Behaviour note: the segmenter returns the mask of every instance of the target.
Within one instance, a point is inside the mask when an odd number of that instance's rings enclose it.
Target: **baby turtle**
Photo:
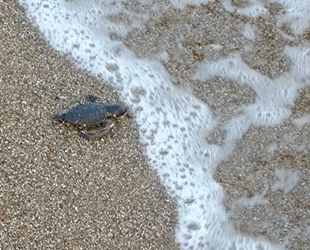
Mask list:
[[[76,126],[80,131],[82,137],[88,140],[99,138],[108,133],[118,120],[128,115],[128,109],[124,105],[118,104],[107,105],[100,102],[98,98],[92,95],[87,97],[88,102],[84,104],[79,104],[71,109],[67,112],[63,114],[52,116],[53,120],[65,123]],[[86,129],[91,129],[94,128],[99,128],[95,132],[89,133],[81,130]]]

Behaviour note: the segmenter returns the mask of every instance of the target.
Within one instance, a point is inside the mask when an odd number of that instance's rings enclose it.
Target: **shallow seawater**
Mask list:
[[[122,99],[135,115],[136,121],[150,166],[155,169],[168,192],[177,201],[179,223],[176,232],[176,238],[182,249],[284,249],[285,245],[275,245],[267,240],[244,235],[236,231],[230,223],[223,204],[225,197],[223,188],[213,179],[213,173],[220,162],[226,159],[234,151],[236,144],[251,127],[272,127],[280,125],[290,117],[292,108],[300,90],[310,85],[310,44],[297,40],[310,27],[310,4],[305,0],[296,3],[288,0],[248,1],[244,4],[236,4],[237,1],[224,0],[220,1],[149,1],[57,0],[53,1],[35,0],[18,0],[26,9],[28,16],[43,34],[47,41],[56,49],[71,56],[78,67],[85,69],[94,75],[109,82],[118,92]],[[236,15],[241,19],[239,36],[244,38],[245,44],[240,40],[233,42],[238,49],[229,48],[230,42],[220,41],[221,37],[205,38],[209,41],[204,44],[192,42],[198,49],[192,62],[193,70],[188,72],[188,78],[203,84],[217,78],[224,79],[241,88],[249,88],[255,93],[253,102],[249,102],[239,107],[234,116],[221,119],[221,107],[215,113],[208,101],[198,98],[197,89],[193,91],[188,87],[175,85],[177,74],[168,71],[165,64],[169,63],[169,39],[165,42],[157,44],[157,50],[147,55],[143,54],[138,57],[136,52],[130,49],[121,41],[133,32],[142,31],[160,19],[164,13],[172,13],[164,18],[163,27],[173,26],[172,32],[179,32],[177,48],[180,52],[184,49],[183,36],[191,32],[190,26],[181,26],[178,11],[191,11],[191,9],[204,9],[210,14],[202,17],[204,21],[197,20],[197,25],[208,28],[209,20],[213,20],[212,11],[216,4],[221,6],[222,15]],[[254,40],[260,39],[256,20],[273,14],[274,28],[287,42],[280,53],[290,62],[285,71],[274,78],[255,69],[243,57],[256,47]],[[210,144],[207,139],[218,127],[222,127],[225,137],[221,144]],[[283,9],[272,14],[270,10],[275,3]],[[201,53],[200,49],[216,56],[196,56]],[[221,13],[217,13],[218,17],[216,23],[219,28],[222,20]],[[229,98],[224,94],[219,96],[219,101]],[[153,35],[149,35],[150,39],[157,39],[155,30]],[[290,31],[285,33],[283,25]],[[227,36],[226,41],[234,38]]]

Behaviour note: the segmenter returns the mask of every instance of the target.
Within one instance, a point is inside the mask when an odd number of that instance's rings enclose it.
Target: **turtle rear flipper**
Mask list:
[[[97,130],[91,133],[81,132],[80,131],[80,136],[85,139],[90,141],[91,140],[98,139],[102,137],[110,131],[115,124],[116,123],[110,122],[106,122],[108,123],[105,123]]]
[[[54,115],[52,118],[53,120],[63,122],[65,118],[65,114],[60,114],[62,115]]]

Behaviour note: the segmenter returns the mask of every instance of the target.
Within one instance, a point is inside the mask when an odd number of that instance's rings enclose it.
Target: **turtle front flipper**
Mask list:
[[[86,99],[87,102],[92,103],[98,102],[99,103],[100,102],[100,98],[92,94],[88,94],[90,95],[87,95],[85,99]]]
[[[82,131],[83,132],[80,132],[81,137],[85,139],[90,141],[91,140],[98,139],[102,137],[110,131],[111,129],[115,124],[115,123],[109,121],[107,122],[102,124],[99,129],[91,133],[87,133]]]

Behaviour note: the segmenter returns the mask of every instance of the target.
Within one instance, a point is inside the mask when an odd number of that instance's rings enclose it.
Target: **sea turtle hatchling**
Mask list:
[[[118,120],[128,115],[128,109],[124,105],[118,104],[107,105],[100,102],[98,98],[91,95],[87,97],[88,102],[84,104],[79,104],[63,114],[52,116],[53,120],[65,123],[76,126],[80,131],[82,137],[88,140],[96,139],[101,137],[105,134],[108,133]],[[93,132],[86,132],[82,129],[90,129],[93,128],[100,128]]]

